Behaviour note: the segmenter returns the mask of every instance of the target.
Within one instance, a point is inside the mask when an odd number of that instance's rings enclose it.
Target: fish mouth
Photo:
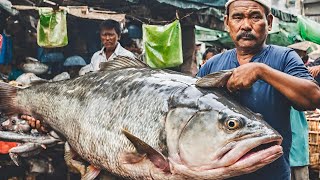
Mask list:
[[[237,160],[237,162],[244,160],[245,160],[250,157],[255,155],[256,154],[262,153],[267,151],[272,150],[278,147],[280,147],[282,146],[280,146],[282,142],[282,138],[278,137],[274,138],[276,139],[268,140],[259,145],[255,147],[250,150]],[[282,148],[281,148],[281,152],[278,153],[284,152],[282,152]]]
[[[276,135],[272,137],[258,137],[250,139],[250,141],[247,139],[240,140],[239,142],[233,142],[232,145],[227,145],[228,147],[224,149],[222,153],[215,157],[210,164],[206,164],[201,166],[194,167],[186,166],[184,163],[178,162],[173,158],[169,158],[171,166],[175,173],[179,173],[183,174],[187,176],[192,176],[197,178],[194,179],[226,179],[232,177],[250,173],[255,171],[274,161],[279,158],[283,154],[283,150],[281,146],[282,141],[282,137]]]
[[[256,134],[252,134],[232,142],[225,145],[218,154],[216,154],[210,158],[212,160],[210,164],[204,164],[200,166],[194,166],[189,168],[195,171],[205,171],[217,169],[222,169],[237,166],[242,166],[245,168],[259,164],[263,166],[268,164],[280,157],[283,153],[282,147],[280,146],[282,142],[282,136],[273,135],[275,136],[260,137]]]

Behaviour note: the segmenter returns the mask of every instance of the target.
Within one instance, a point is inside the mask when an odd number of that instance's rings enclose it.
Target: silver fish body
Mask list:
[[[205,89],[194,86],[198,79],[177,73],[163,70],[153,70],[147,67],[140,66],[130,67],[130,61],[124,67],[120,61],[115,60],[104,70],[62,82],[48,83],[32,86],[23,90],[16,90],[16,96],[9,106],[17,112],[31,115],[42,120],[59,133],[64,136],[74,151],[95,167],[106,170],[113,174],[129,179],[223,179],[252,172],[272,162],[283,154],[281,145],[282,137],[257,115],[233,100],[223,89]],[[7,96],[3,94],[14,90],[0,83],[0,97]],[[6,112],[11,111],[0,105],[0,110]],[[253,150],[263,144],[263,150]],[[9,102],[11,98],[3,99]]]

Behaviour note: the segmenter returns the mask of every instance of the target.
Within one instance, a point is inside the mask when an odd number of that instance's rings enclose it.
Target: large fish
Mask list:
[[[74,151],[97,169],[105,170],[113,174],[129,179],[224,179],[252,172],[272,162],[281,156],[283,152],[281,147],[282,137],[264,121],[259,115],[252,112],[235,101],[222,89],[215,88],[207,89],[197,86],[213,86],[212,82],[223,86],[232,72],[223,72],[200,79],[165,70],[154,70],[137,60],[120,58],[102,65],[101,71],[89,74],[71,80],[35,85],[25,89],[18,89],[4,83],[0,83],[0,110],[9,114],[27,114],[42,120],[49,125],[57,132],[64,136]]]

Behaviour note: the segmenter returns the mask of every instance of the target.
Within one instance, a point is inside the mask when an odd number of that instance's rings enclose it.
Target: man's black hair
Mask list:
[[[268,16],[271,12],[269,8],[268,8],[263,5],[262,5],[259,3],[264,9],[266,17],[268,17]],[[225,13],[228,17],[229,15],[229,7],[230,5],[226,8]]]
[[[121,32],[120,23],[114,20],[110,19],[103,21],[100,25],[100,32],[104,29],[114,29],[118,36],[120,36]]]
[[[213,53],[213,55],[216,55],[220,53],[218,49],[216,48],[210,47],[212,48],[208,48],[204,53],[202,57],[202,58],[204,61],[206,57],[209,52]]]

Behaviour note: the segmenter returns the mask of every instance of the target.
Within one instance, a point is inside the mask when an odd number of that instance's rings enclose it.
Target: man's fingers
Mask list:
[[[25,115],[21,115],[21,119],[23,119],[27,120],[27,117],[29,116]]]
[[[49,132],[48,128],[44,127],[41,123],[40,120],[38,120],[34,118],[31,116],[25,115],[21,115],[21,119],[23,119],[27,121],[28,121],[28,123],[31,127],[32,129],[36,129],[40,132],[44,132],[45,133]]]
[[[41,125],[39,120],[34,121],[36,122],[35,125],[36,123],[36,127],[35,127],[38,131],[41,127]]]
[[[21,119],[23,119],[29,122],[27,123],[33,128],[40,128],[40,121],[39,121],[32,117],[27,115],[21,115]]]
[[[43,126],[41,126],[40,129],[41,132],[48,132],[47,128],[46,128]]]
[[[33,128],[37,127],[36,126],[36,121],[34,119],[30,119],[29,122],[30,126]]]

